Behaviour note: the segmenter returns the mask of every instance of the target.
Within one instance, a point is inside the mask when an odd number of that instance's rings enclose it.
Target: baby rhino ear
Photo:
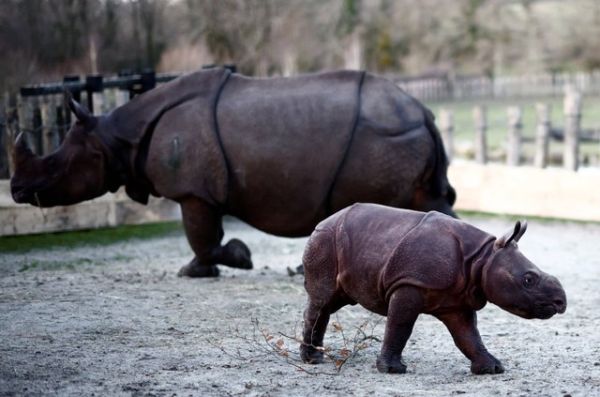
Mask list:
[[[497,249],[503,248],[507,245],[513,240],[518,242],[525,232],[527,228],[527,223],[524,219],[523,221],[517,221],[515,225],[514,230],[510,230],[502,236],[496,239],[494,246]]]

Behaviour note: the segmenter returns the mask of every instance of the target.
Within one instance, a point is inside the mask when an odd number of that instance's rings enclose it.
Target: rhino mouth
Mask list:
[[[544,304],[542,305],[536,305],[536,306],[533,313],[535,318],[544,319],[548,319],[555,315],[558,312],[556,307],[552,304]]]
[[[11,193],[13,198],[16,203],[24,203],[35,204],[36,190],[24,186],[16,185],[11,186]]]
[[[16,203],[25,203],[40,207],[48,206],[40,201],[40,196],[45,189],[45,187],[29,187],[17,185],[13,185],[11,188],[11,193],[13,198]]]
[[[566,305],[562,303],[541,303],[532,305],[528,308],[518,307],[504,308],[508,311],[523,318],[528,319],[548,319],[552,317],[558,313],[564,313],[566,309]]]
[[[536,318],[543,319],[547,319],[553,316],[558,313],[563,314],[566,310],[566,304],[562,299],[557,299],[553,302],[549,303],[543,303],[535,305],[533,315]]]
[[[18,187],[13,186],[12,188],[12,192],[11,192],[13,199],[16,203],[28,203],[28,199],[29,195],[27,191],[25,189]]]

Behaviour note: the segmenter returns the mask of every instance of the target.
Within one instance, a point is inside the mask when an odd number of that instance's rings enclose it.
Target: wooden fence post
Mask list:
[[[9,175],[13,175],[15,170],[14,158],[12,156],[15,140],[18,133],[18,120],[15,97],[6,92],[3,99],[5,111],[5,150],[7,155]]]
[[[512,166],[518,166],[520,162],[521,136],[522,134],[522,111],[520,107],[516,106],[511,106],[507,108],[508,124],[509,128],[508,135],[506,157],[506,164]]]
[[[44,97],[40,106],[42,130],[42,154],[46,155],[52,152],[58,145],[57,122],[57,115],[55,102],[55,98],[52,94]]]
[[[92,113],[97,116],[103,114],[104,112],[105,106],[105,102],[104,93],[102,92],[94,92],[90,95],[92,95],[92,100],[93,106]]]
[[[30,98],[30,100],[33,111],[33,124],[32,141],[34,149],[33,149],[36,154],[41,155],[43,154],[43,128],[41,116],[40,101],[40,97],[37,96]]]
[[[482,105],[477,105],[473,110],[473,115],[475,126],[475,161],[481,164],[486,164],[488,160],[487,155],[487,146],[486,133],[487,129],[486,108]]]
[[[8,129],[8,119],[9,107],[7,102],[3,99],[0,105],[0,179],[7,178],[9,175],[9,161],[10,153],[8,150],[8,142],[9,138]]]
[[[129,91],[125,90],[117,89],[116,91],[115,89],[116,103],[116,107],[119,107],[123,105],[129,101]]]
[[[103,81],[103,75],[87,75],[86,78],[86,87],[88,108],[94,115],[98,115],[102,114],[104,110],[104,106]]]
[[[543,168],[548,165],[549,151],[549,141],[551,126],[551,119],[550,115],[551,111],[551,107],[544,103],[536,103],[536,131],[535,144],[534,167]]]
[[[453,137],[454,127],[454,123],[453,114],[449,109],[442,108],[440,111],[440,127],[442,138],[444,145],[447,157],[449,162],[451,162],[454,154]]]
[[[65,103],[63,95],[58,95],[55,105],[56,121],[57,130],[56,128],[58,145],[62,143],[66,134],[70,128],[70,124],[67,118],[70,111]]]
[[[18,131],[19,133],[23,132],[24,134],[25,141],[32,150],[35,150],[33,143],[34,121],[34,111],[33,104],[30,98],[19,95],[17,97],[18,127]]]
[[[567,90],[566,89],[563,105],[565,120],[563,165],[566,169],[576,171],[579,165],[579,144],[580,130],[581,112],[582,100],[581,93],[572,88]]]

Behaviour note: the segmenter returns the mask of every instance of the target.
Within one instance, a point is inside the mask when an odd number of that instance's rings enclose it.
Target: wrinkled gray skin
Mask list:
[[[77,119],[58,151],[42,158],[34,156],[21,137],[15,146],[16,171],[11,181],[13,200],[44,207],[72,204],[97,197],[124,185],[129,197],[145,204],[149,195],[162,196],[180,203],[187,237],[196,257],[181,270],[180,275],[203,277],[219,275],[216,264],[248,269],[252,267],[250,252],[244,243],[234,238],[222,247],[222,215],[230,214],[265,232],[282,236],[307,236],[319,221],[354,202],[375,202],[391,206],[427,210],[435,209],[451,215],[455,194],[446,177],[447,163],[440,137],[429,111],[391,82],[367,73],[342,71],[288,78],[256,79],[230,73],[222,68],[192,73],[156,88],[103,116],[94,117],[70,98],[69,104]]]
[[[388,317],[381,353],[377,360],[378,371],[388,373],[403,373],[407,370],[402,358],[402,353],[417,318],[421,313],[433,315],[444,323],[450,332],[456,345],[471,362],[471,371],[476,374],[491,374],[504,372],[503,364],[487,351],[478,333],[476,314],[489,301],[510,312],[524,318],[546,319],[566,310],[567,300],[560,282],[554,277],[540,270],[521,253],[516,244],[525,232],[527,223],[518,221],[514,228],[498,239],[472,226],[434,211],[426,213],[397,209],[371,204],[356,204],[322,221],[311,235],[304,254],[305,284],[308,296],[301,353],[302,359],[309,363],[320,363],[323,359],[323,339],[330,315],[346,305],[358,303],[369,310]]]

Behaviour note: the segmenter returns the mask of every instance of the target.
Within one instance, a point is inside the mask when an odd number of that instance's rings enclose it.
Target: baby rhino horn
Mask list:
[[[517,221],[513,230],[510,230],[505,234],[501,237],[497,238],[494,244],[495,248],[498,249],[503,248],[507,245],[512,241],[518,242],[525,232],[527,228],[527,223],[524,219],[523,221]]]

